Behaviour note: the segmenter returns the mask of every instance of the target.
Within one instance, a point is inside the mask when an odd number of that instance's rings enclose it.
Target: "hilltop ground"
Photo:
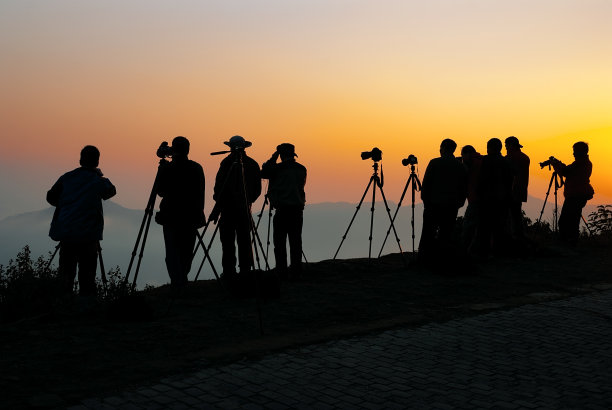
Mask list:
[[[377,260],[362,259],[325,261],[308,265],[304,279],[283,283],[280,298],[261,302],[261,329],[256,300],[231,298],[215,281],[203,281],[192,284],[179,295],[164,287],[142,291],[134,303],[114,306],[113,315],[101,307],[93,313],[55,312],[36,319],[0,325],[0,377],[1,407],[13,408],[64,406],[93,395],[107,394],[175,373],[188,371],[196,366],[210,365],[258,355],[283,348],[399,326],[414,326],[538,301],[605,289],[612,287],[612,259],[609,243],[590,242],[570,249],[556,244],[532,248],[529,256],[487,259],[471,264],[467,270],[453,269],[436,271],[411,263],[406,267],[397,253]]]

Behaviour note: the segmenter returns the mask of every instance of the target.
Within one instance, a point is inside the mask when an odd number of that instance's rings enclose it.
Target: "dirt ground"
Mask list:
[[[74,404],[87,397],[107,394],[165,376],[188,371],[198,366],[213,365],[260,355],[289,347],[401,326],[415,326],[548,299],[612,288],[612,257],[609,244],[589,243],[570,249],[555,244],[531,249],[529,256],[492,258],[475,262],[449,263],[443,270],[412,263],[410,254],[405,255],[406,265],[398,253],[369,261],[365,259],[326,261],[309,264],[302,280],[282,282],[281,298],[265,301],[231,298],[216,281],[203,281],[191,284],[178,295],[167,287],[146,290],[128,303],[99,308],[92,313],[53,312],[40,318],[0,326],[0,408],[50,407]]]

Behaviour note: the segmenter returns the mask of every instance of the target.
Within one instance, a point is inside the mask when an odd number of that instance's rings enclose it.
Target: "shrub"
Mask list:
[[[612,237],[612,205],[599,205],[596,211],[592,212],[588,217],[589,228],[592,235],[604,237]]]
[[[32,261],[30,248],[26,245],[17,255],[15,259],[10,259],[8,266],[0,265],[0,321],[13,320],[47,312],[49,307],[55,303],[60,294],[60,285],[57,276],[57,270],[49,266],[50,252],[48,258],[40,257]]]
[[[57,269],[50,266],[52,255],[50,251],[47,257],[40,256],[36,260],[32,260],[30,248],[26,245],[15,258],[10,260],[7,266],[0,265],[0,322],[5,322],[51,314],[68,299],[63,292]],[[96,279],[98,301],[107,304],[132,296],[135,292],[122,274],[118,266],[106,273],[106,285],[100,279]],[[79,283],[75,281],[75,291]]]

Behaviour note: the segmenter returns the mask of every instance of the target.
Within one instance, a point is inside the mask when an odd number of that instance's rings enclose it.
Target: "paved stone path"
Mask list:
[[[375,335],[353,338],[290,350],[252,361],[244,361],[220,367],[206,368],[195,373],[167,378],[154,385],[140,388],[114,397],[86,400],[73,409],[309,409],[612,409],[612,290],[563,300],[525,306],[413,329],[392,330]]]

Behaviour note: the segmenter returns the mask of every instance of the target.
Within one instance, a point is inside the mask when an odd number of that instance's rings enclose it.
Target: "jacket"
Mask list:
[[[56,207],[51,224],[49,235],[54,241],[68,241],[73,242],[102,240],[104,224],[102,201],[113,197],[116,193],[116,189],[109,179],[103,177],[101,172],[97,168],[80,167],[61,176],[48,192],[46,198],[48,203]]]
[[[590,178],[592,171],[592,164],[588,156],[584,157],[577,157],[573,163],[566,165],[560,162],[552,164],[555,170],[560,176],[565,177],[564,197],[582,197],[588,199],[592,199],[594,195],[594,190],[590,183]]]
[[[513,169],[514,175],[512,185],[512,197],[514,201],[526,202],[528,197],[529,172],[530,160],[528,156],[522,151],[510,152],[506,157]]]
[[[427,166],[422,182],[421,197],[425,206],[430,204],[434,205],[451,206],[458,208],[462,207],[465,202],[467,195],[467,172],[465,167],[457,158],[452,155],[446,155],[441,157],[432,159]]]
[[[267,161],[262,166],[261,177],[265,179],[269,179],[268,197],[273,208],[286,207],[304,207],[306,201],[304,188],[306,183],[307,171],[305,167],[293,160],[283,161],[277,164],[273,161]]]
[[[494,155],[487,155],[483,157],[479,179],[477,193],[480,199],[486,203],[492,204],[509,203],[512,198],[512,186],[514,178],[514,171],[509,161],[500,154]]]
[[[242,158],[244,173],[244,187],[238,155],[240,153],[232,152],[227,157],[222,160],[216,176],[214,190],[213,198],[221,210],[230,208],[232,209],[249,207],[261,194],[261,173],[260,168],[257,162],[243,153]],[[247,202],[245,205],[244,189],[246,189],[246,198]]]
[[[156,186],[157,193],[162,199],[160,205],[160,212],[156,220],[164,225],[189,226],[202,227],[205,223],[204,210],[205,198],[205,176],[201,165],[194,161],[184,158],[173,158],[172,162],[161,165]]]

